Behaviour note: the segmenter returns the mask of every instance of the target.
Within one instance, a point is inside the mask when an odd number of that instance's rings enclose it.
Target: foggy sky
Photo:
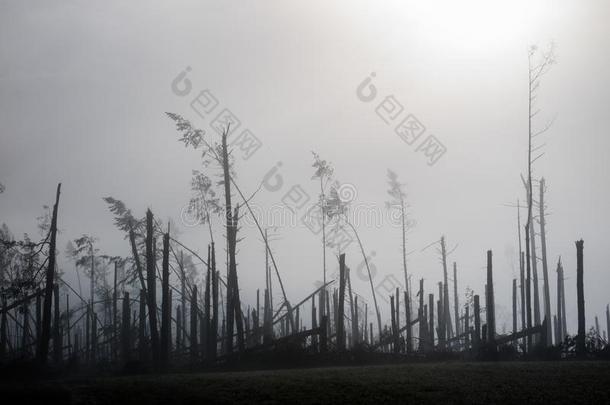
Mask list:
[[[237,181],[249,196],[278,161],[284,187],[275,193],[262,187],[253,202],[263,210],[279,204],[290,187],[299,185],[315,200],[319,189],[312,179],[312,149],[334,164],[336,178],[357,188],[357,202],[382,210],[387,199],[386,171],[390,167],[406,185],[411,218],[417,223],[408,239],[409,269],[414,279],[425,278],[427,292],[436,292],[442,269],[435,248],[422,249],[444,234],[458,268],[460,291],[468,286],[483,295],[485,250],[493,249],[497,307],[499,332],[508,321],[512,277],[518,277],[516,209],[504,206],[526,198],[519,175],[526,170],[527,132],[527,46],[555,42],[558,62],[542,80],[537,104],[541,111],[534,124],[539,128],[556,116],[552,129],[539,138],[546,156],[536,162],[534,176],[547,178],[548,248],[553,314],[555,310],[556,261],[561,254],[566,274],[567,310],[572,332],[575,324],[575,240],[584,238],[587,324],[604,311],[608,296],[609,163],[610,57],[610,6],[604,1],[488,2],[366,2],[360,1],[266,2],[39,2],[1,1],[0,12],[0,181],[7,189],[0,197],[0,222],[5,222],[18,238],[25,232],[36,235],[36,217],[53,201],[56,184],[62,182],[59,247],[84,233],[100,237],[99,249],[108,254],[129,255],[128,245],[114,225],[102,197],[111,196],[122,200],[140,217],[149,206],[160,219],[172,218],[181,229],[180,240],[202,253],[210,239],[205,227],[181,225],[181,213],[189,200],[191,169],[201,169],[199,153],[183,147],[166,111],[182,114],[207,132],[208,139],[219,139],[209,126],[212,116],[201,119],[189,105],[201,90],[209,89],[219,101],[219,109],[228,107],[263,144],[249,160],[236,159]],[[289,298],[295,302],[311,292],[322,271],[320,239],[300,224],[275,228],[273,247]],[[398,137],[374,112],[381,99],[392,95],[448,148],[444,156],[431,167],[423,155]],[[381,227],[361,225],[358,233],[377,270],[375,285],[391,274],[403,282],[399,228],[385,223]],[[240,231],[238,274],[244,302],[254,304],[256,288],[264,288],[264,248],[256,228],[246,225]],[[378,97],[367,104],[356,97],[356,87],[373,71]],[[188,66],[192,89],[188,96],[178,96],[171,89],[172,80]],[[347,264],[355,270],[362,261],[356,242],[346,250]],[[368,300],[371,294],[367,282],[353,276],[354,288]],[[329,275],[337,267],[333,251],[328,249]],[[62,256],[59,263],[68,274],[75,267]],[[215,221],[216,239],[222,240],[222,223]],[[390,307],[383,301],[381,311],[386,319]]]

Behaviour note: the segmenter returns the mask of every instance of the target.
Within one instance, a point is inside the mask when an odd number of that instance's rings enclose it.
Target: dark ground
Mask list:
[[[562,362],[517,362],[483,363],[446,362],[375,366],[297,369],[284,370],[151,375],[83,379],[65,378],[40,382],[0,381],[3,400],[9,397],[17,401],[0,401],[7,404],[44,403],[97,404],[120,404],[124,403],[147,404],[263,403],[274,404],[317,403],[425,403],[462,403],[495,404],[499,403],[598,404],[610,403],[610,362],[594,361],[587,362],[566,361]]]

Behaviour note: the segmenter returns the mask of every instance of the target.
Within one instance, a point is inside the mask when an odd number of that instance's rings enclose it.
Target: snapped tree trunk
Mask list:
[[[546,224],[544,210],[545,208],[544,203],[545,179],[541,178],[539,186],[540,192],[539,208],[540,218],[540,227],[541,249],[543,272],[543,289],[545,317],[547,321],[547,344],[552,345],[551,320],[551,312],[550,295],[548,269],[545,225]]]
[[[576,351],[579,356],[585,356],[585,335],[586,333],[585,316],[584,280],[583,254],[584,244],[583,240],[576,241],[577,257],[577,300],[578,322],[578,333],[576,341]]]
[[[132,348],[131,341],[131,321],[130,317],[131,313],[130,306],[130,300],[129,293],[125,291],[123,299],[122,311],[121,334],[120,338],[121,346],[121,357],[123,362],[126,363],[130,361],[131,357],[131,352]]]
[[[487,301],[486,305],[487,327],[488,334],[487,341],[489,343],[491,350],[495,350],[495,336],[496,332],[495,313],[495,308],[494,289],[493,280],[492,257],[492,251],[488,249],[487,254]]]
[[[345,254],[341,254],[339,258],[340,274],[339,294],[338,301],[338,310],[337,341],[337,349],[341,351],[345,350],[345,339],[344,316],[345,286],[346,275],[345,260]]]
[[[153,213],[148,209],[146,215],[146,225],[147,229],[146,242],[146,254],[147,276],[147,296],[149,325],[153,364],[158,367],[160,357],[158,328],[157,323],[156,283],[156,260],[154,250]]]
[[[56,261],[56,245],[57,223],[58,207],[61,188],[61,182],[57,187],[55,204],[54,205],[51,223],[50,234],[49,257],[45,280],[45,290],[43,310],[41,341],[38,348],[37,359],[39,363],[46,364],[49,350],[49,343],[51,332],[51,313],[52,299]]]
[[[161,316],[161,338],[160,363],[163,367],[167,367],[169,362],[169,355],[171,343],[170,335],[171,327],[171,297],[169,287],[169,229],[168,232],[163,235],[163,247],[162,270],[162,293]]]

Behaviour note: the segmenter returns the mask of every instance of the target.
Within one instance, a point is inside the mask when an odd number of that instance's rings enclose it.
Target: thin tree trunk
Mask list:
[[[453,262],[454,289],[454,306],[455,326],[456,336],[460,336],[461,331],[460,327],[459,316],[459,299],[458,292],[457,271],[457,267],[456,262]]]
[[[583,254],[584,244],[583,240],[576,241],[577,257],[577,296],[578,318],[578,333],[576,341],[576,349],[579,356],[585,356],[585,335],[586,333],[585,316],[584,280]]]
[[[130,316],[131,314],[129,293],[125,291],[123,299],[122,311],[121,334],[120,338],[122,351],[121,358],[124,363],[128,363],[131,358],[131,321]]]
[[[481,334],[480,310],[480,300],[479,295],[474,295],[474,336],[473,343],[474,347],[477,351],[480,350]]]
[[[171,299],[169,287],[169,231],[163,235],[162,277],[162,293],[161,316],[161,329],[160,344],[161,348],[160,353],[160,363],[162,367],[167,367],[169,362],[169,355],[171,343],[170,335],[171,327]]]
[[[145,290],[141,288],[140,292],[139,303],[139,315],[138,342],[139,358],[141,362],[146,362],[148,352],[147,348],[146,333],[146,306],[147,294]]]
[[[198,313],[197,300],[197,287],[198,286],[194,285],[192,291],[190,306],[190,353],[191,361],[194,362],[196,361],[198,357],[197,322]]]
[[[545,317],[547,320],[547,327],[548,345],[552,344],[551,321],[551,314],[550,291],[549,284],[550,282],[548,274],[547,252],[546,241],[545,222],[544,203],[545,179],[541,178],[539,186],[540,192],[539,210],[540,216],[540,227],[541,249],[543,272],[543,289],[545,309]]]
[[[56,243],[57,225],[58,207],[61,188],[61,182],[57,187],[55,204],[53,210],[50,232],[49,259],[46,275],[44,303],[43,306],[43,314],[41,340],[37,357],[38,362],[42,364],[46,364],[48,355],[49,344],[51,328],[51,314],[52,298],[56,261]]]
[[[346,277],[345,254],[341,254],[339,258],[340,274],[339,294],[338,301],[338,310],[337,341],[337,350],[341,351],[345,350],[345,339],[344,316],[345,286]]]
[[[429,330],[430,336],[429,338],[431,342],[433,347],[434,347],[435,335],[434,331],[435,327],[434,314],[434,294],[429,294]]]
[[[146,218],[147,235],[146,238],[146,254],[147,276],[147,297],[149,324],[153,364],[157,367],[159,364],[160,355],[159,346],[159,339],[157,323],[156,283],[156,260],[154,251],[153,216],[151,211],[147,209]]]
[[[488,336],[487,340],[492,350],[495,351],[495,336],[496,332],[495,313],[495,308],[494,289],[493,280],[492,257],[492,251],[488,249],[487,254],[487,301],[486,306],[487,324]]]
[[[448,339],[452,337],[453,333],[452,323],[451,319],[450,310],[449,297],[448,276],[447,269],[446,250],[445,241],[444,237],[441,237],[441,248],[443,271],[443,293],[441,301],[443,305],[443,313],[442,315],[443,319],[444,337]]]
[[[62,347],[63,345],[60,326],[61,322],[61,317],[59,304],[60,300],[59,293],[59,286],[56,284],[54,287],[54,313],[53,336],[53,355],[54,363],[57,364],[61,363],[62,359]]]

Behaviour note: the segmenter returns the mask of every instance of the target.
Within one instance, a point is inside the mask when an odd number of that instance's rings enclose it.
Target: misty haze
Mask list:
[[[65,403],[610,403],[610,309],[608,257],[610,149],[610,4],[604,1],[326,1],[53,2],[4,0],[0,4],[0,393],[3,403],[55,401]]]

